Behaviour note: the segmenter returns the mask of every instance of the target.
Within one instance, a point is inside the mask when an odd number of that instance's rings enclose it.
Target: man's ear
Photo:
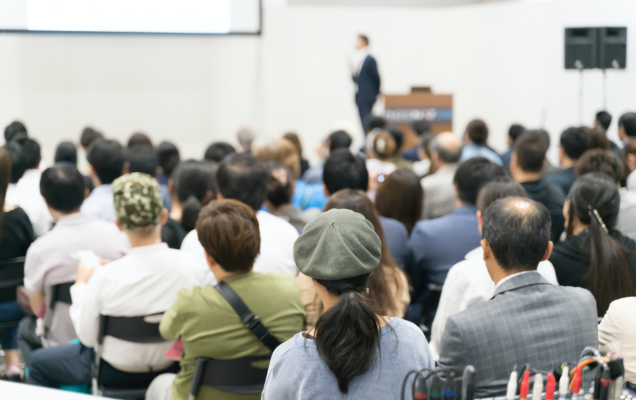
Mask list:
[[[115,221],[115,224],[120,231],[122,232],[124,231],[124,227],[121,224],[117,218]]]
[[[162,210],[162,217],[160,221],[160,225],[162,226],[165,225],[168,219],[169,212],[168,212],[167,208],[164,207]]]
[[[323,184],[323,190],[326,197],[329,198],[330,196],[329,190],[327,189],[326,185]]]
[[[479,232],[482,232],[483,226],[483,216],[481,211],[479,210],[477,210],[476,215],[478,222],[478,228]]]
[[[481,246],[483,250],[483,260],[486,261],[492,256],[492,252],[489,244],[487,240],[483,239],[480,242]]]
[[[541,260],[541,261],[545,261],[548,260],[552,252],[554,246],[552,241],[549,241],[544,255]]]
[[[125,161],[124,164],[121,175],[125,175],[129,173],[129,167],[130,165],[128,161]]]
[[[217,265],[217,264],[213,257],[208,254],[207,251],[204,251],[205,256],[206,260],[207,263],[209,267],[213,267],[213,266]]]
[[[510,170],[517,169],[518,165],[518,161],[517,156],[515,152],[514,151],[511,155],[510,168]]]

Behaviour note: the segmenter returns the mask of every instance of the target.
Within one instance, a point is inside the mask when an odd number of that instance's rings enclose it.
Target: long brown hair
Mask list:
[[[422,211],[424,193],[418,177],[412,170],[406,169],[398,169],[386,177],[377,189],[375,201],[378,212],[382,216],[400,221],[405,225],[410,234],[421,215]]]
[[[386,315],[386,310],[392,309],[396,309],[396,302],[394,294],[390,292],[388,281],[390,278],[399,291],[404,290],[403,283],[399,278],[399,274],[402,273],[397,266],[386,242],[384,232],[374,205],[364,192],[351,189],[344,189],[333,195],[325,207],[325,211],[332,209],[348,209],[361,214],[371,222],[382,243],[382,253],[378,266],[368,279],[369,296],[371,304],[378,309],[382,315]]]
[[[11,180],[11,162],[9,154],[5,148],[0,148],[0,237],[2,236],[5,230],[4,227],[4,213],[5,199],[8,185]]]

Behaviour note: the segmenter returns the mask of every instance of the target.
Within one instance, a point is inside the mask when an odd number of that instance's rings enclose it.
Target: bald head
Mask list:
[[[482,238],[487,241],[498,264],[505,271],[529,271],[536,270],[540,261],[546,258],[546,252],[549,246],[551,221],[549,212],[542,204],[527,198],[517,197],[507,197],[496,201],[489,206],[483,217]]]
[[[462,153],[462,141],[450,132],[444,132],[436,136],[431,143],[431,148],[434,153],[437,153],[440,161],[445,164],[455,163],[460,160]]]

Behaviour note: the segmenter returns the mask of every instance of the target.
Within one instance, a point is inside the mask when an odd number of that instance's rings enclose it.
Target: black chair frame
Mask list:
[[[24,267],[25,257],[20,257],[18,258],[8,259],[0,261],[0,303],[15,301],[17,298],[17,287],[24,285]],[[16,328],[20,321],[11,321],[9,322],[0,323],[0,329],[7,329]]]
[[[51,287],[51,294],[47,306],[44,323],[44,331],[43,342],[46,343],[48,339],[48,336],[52,322],[57,302],[66,303],[64,304],[72,305],[72,301],[70,291],[70,287],[76,282],[66,282]]]

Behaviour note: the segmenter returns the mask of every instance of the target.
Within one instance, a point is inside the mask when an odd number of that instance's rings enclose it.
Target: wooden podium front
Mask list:
[[[420,90],[413,88],[410,94],[402,95],[384,95],[385,105],[385,118],[389,124],[398,126],[404,130],[405,134],[405,141],[402,148],[407,148],[413,145],[417,137],[411,126],[414,121],[421,120],[426,120],[430,122],[432,132],[437,133],[448,131],[452,131],[453,103],[453,95],[449,94],[437,94],[431,93],[429,89]]]

